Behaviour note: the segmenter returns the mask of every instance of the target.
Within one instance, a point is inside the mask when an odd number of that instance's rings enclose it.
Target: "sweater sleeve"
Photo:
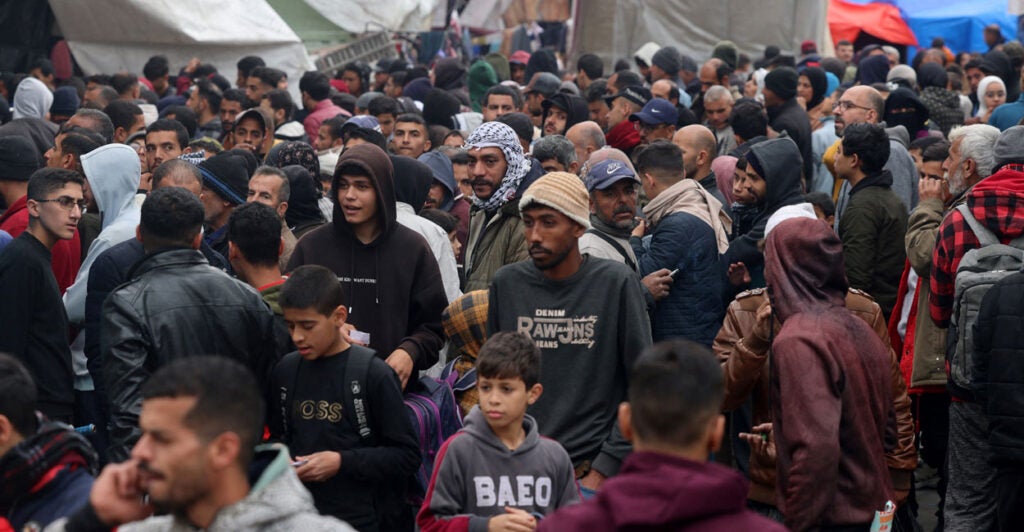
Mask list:
[[[444,343],[441,316],[448,303],[438,264],[424,242],[415,273],[410,295],[407,335],[399,344],[398,348],[406,350],[412,357],[416,370],[425,370],[437,363],[440,351]]]
[[[134,309],[115,293],[108,298],[103,307],[101,338],[101,352],[104,377],[110,405],[109,430],[110,444],[108,455],[112,462],[119,462],[128,458],[132,446],[138,439],[141,433],[138,427],[138,417],[141,411],[141,387],[150,376],[150,370],[145,366],[150,352],[149,337]]]
[[[939,226],[942,221],[944,207],[940,199],[928,199],[920,202],[916,208],[912,211],[908,220],[908,227],[905,239],[908,260],[915,271],[921,278],[927,278],[930,274],[930,270]]]
[[[363,482],[377,483],[383,480],[392,480],[404,478],[413,474],[419,466],[421,457],[413,428],[406,413],[397,376],[381,359],[375,357],[371,362],[367,380],[371,424],[376,430],[376,446],[340,451],[342,458],[339,474]]]
[[[462,513],[462,503],[465,499],[465,479],[458,467],[459,461],[449,452],[451,443],[463,433],[457,433],[447,440],[439,451],[434,470],[422,505],[416,518],[417,524],[422,532],[445,532],[468,531],[473,516]]]
[[[788,466],[786,474],[780,470],[780,477],[785,475],[788,479],[780,506],[786,508],[785,525],[794,530],[808,530],[817,525],[834,497],[840,461],[839,432],[841,409],[841,401],[836,389],[835,368],[810,340],[803,337],[776,338],[773,348],[776,355],[773,359],[781,397],[772,404],[776,440],[780,446],[778,450],[780,468]]]
[[[850,287],[870,292],[875,273],[877,242],[877,230],[872,213],[856,204],[849,206],[840,221],[840,233],[843,246],[844,263]]]

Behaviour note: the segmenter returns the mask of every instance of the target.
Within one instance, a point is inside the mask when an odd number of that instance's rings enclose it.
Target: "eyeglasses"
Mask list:
[[[69,196],[61,196],[61,197],[50,199],[34,200],[39,203],[47,203],[51,202],[56,203],[63,209],[70,212],[77,206],[82,213],[85,213],[87,208],[87,201],[83,199],[81,200],[77,200]]]
[[[833,104],[833,110],[845,111],[851,109],[874,110],[868,107],[857,105],[850,101],[846,100],[840,100]]]
[[[635,130],[639,132],[652,132],[665,127],[670,124],[660,124],[650,125],[646,124],[639,120],[633,123]]]

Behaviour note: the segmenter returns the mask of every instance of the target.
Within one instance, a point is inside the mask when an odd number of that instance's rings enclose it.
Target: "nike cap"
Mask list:
[[[639,121],[647,125],[652,126],[667,124],[675,125],[678,120],[678,113],[675,107],[670,101],[659,98],[654,98],[649,101],[644,106],[641,112],[631,114],[628,119],[633,122]]]
[[[613,159],[606,159],[597,163],[590,169],[585,177],[584,183],[589,193],[595,190],[604,190],[621,180],[628,179],[633,181],[639,185],[640,181],[634,172],[627,164],[621,161]]]

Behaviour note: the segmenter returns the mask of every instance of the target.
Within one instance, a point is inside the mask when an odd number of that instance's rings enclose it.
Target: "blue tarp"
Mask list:
[[[984,41],[983,30],[985,26],[995,23],[1000,24],[1003,36],[1010,40],[1017,39],[1017,16],[1007,13],[1008,0],[846,0],[858,4],[883,3],[893,4],[900,8],[908,25],[915,34],[921,47],[927,48],[934,37],[943,37],[948,47],[955,53],[963,51],[978,52],[986,52],[988,48]],[[910,58],[914,56],[915,50],[908,50]]]

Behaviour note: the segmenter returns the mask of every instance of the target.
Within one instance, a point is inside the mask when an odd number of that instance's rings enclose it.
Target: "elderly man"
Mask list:
[[[724,154],[728,153],[737,147],[733,130],[729,123],[729,118],[733,108],[734,102],[732,94],[727,87],[716,85],[707,90],[704,99],[705,123],[711,130],[716,138],[717,153]]]
[[[576,153],[576,160],[580,162],[581,169],[584,162],[588,161],[592,153],[602,148],[606,145],[604,134],[600,127],[596,122],[590,121],[585,121],[570,127],[566,132],[566,138],[573,143]]]

